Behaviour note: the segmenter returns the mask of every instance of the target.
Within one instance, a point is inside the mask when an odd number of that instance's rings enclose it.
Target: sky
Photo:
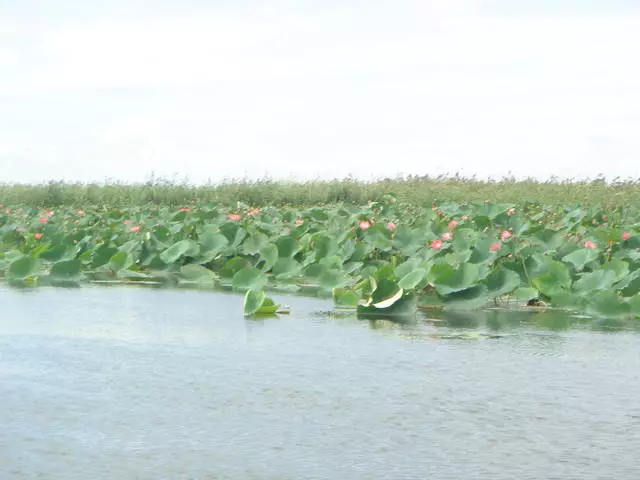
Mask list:
[[[456,175],[498,179],[503,177],[566,178],[640,178],[640,0],[540,0],[525,2],[510,0],[272,0],[268,2],[245,0],[94,0],[0,0],[0,183],[38,183],[52,180],[142,182],[153,176],[199,184],[239,178],[301,180],[353,177],[365,180],[403,175]]]

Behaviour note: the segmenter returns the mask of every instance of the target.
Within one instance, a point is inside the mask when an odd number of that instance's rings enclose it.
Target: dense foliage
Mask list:
[[[523,304],[537,299],[544,304],[584,311],[602,317],[640,315],[640,244],[638,212],[631,207],[606,209],[579,205],[552,207],[531,201],[518,204],[470,203],[448,203],[425,209],[388,194],[379,201],[360,206],[340,203],[306,208],[275,207],[254,208],[238,203],[234,209],[210,203],[191,203],[182,207],[154,206],[44,209],[5,205],[0,207],[0,273],[13,286],[44,284],[71,286],[84,281],[146,281],[214,288],[224,287],[247,293],[244,304],[247,313],[275,311],[278,307],[264,294],[265,289],[283,289],[307,294],[332,296],[338,306],[357,307],[360,314],[402,314],[424,306],[439,308],[478,308],[498,301],[515,300]]]
[[[34,185],[0,184],[0,204],[11,205],[21,204],[43,208],[66,206],[85,208],[89,205],[142,206],[150,203],[177,206],[196,200],[201,203],[213,203],[233,207],[238,200],[251,205],[308,206],[341,202],[361,205],[371,201],[380,201],[391,191],[401,200],[417,205],[431,205],[435,202],[452,202],[489,201],[496,203],[516,203],[533,200],[549,205],[581,204],[607,206],[634,206],[640,209],[640,180],[616,180],[608,183],[601,179],[582,181],[545,181],[505,179],[486,181],[473,178],[449,177],[408,176],[369,182],[358,181],[352,178],[325,181],[317,180],[300,183],[265,179],[260,181],[230,180],[222,183],[198,186],[172,180],[151,178],[148,182],[140,184],[111,183],[91,184],[56,182]]]

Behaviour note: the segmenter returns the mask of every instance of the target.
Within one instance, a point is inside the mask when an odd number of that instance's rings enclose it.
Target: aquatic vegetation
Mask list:
[[[419,308],[467,309],[478,308],[508,300],[565,308],[607,318],[640,315],[640,224],[638,211],[630,207],[610,208],[579,205],[549,206],[534,202],[496,204],[487,202],[447,203],[425,206],[400,201],[395,195],[386,195],[382,200],[359,206],[343,203],[305,207],[254,206],[238,203],[231,208],[212,203],[191,203],[181,206],[65,207],[44,210],[23,205],[7,205],[0,208],[0,273],[10,285],[23,286],[45,284],[71,286],[87,281],[139,281],[203,288],[225,288],[245,293],[244,310],[247,315],[273,313],[280,307],[264,294],[271,289],[332,298],[338,307],[356,309],[361,316],[407,315]]]

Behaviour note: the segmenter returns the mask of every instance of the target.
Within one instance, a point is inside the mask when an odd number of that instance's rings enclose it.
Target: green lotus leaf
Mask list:
[[[236,272],[232,280],[232,288],[235,290],[243,290],[250,289],[258,291],[263,289],[267,285],[268,281],[266,274],[260,270],[254,267],[244,267]]]
[[[40,263],[38,259],[29,255],[24,255],[13,260],[9,265],[6,272],[6,276],[11,280],[22,280],[35,275],[38,273],[40,267]]]
[[[398,286],[405,291],[413,289],[420,284],[427,275],[427,271],[422,268],[416,268],[402,277],[398,282]]]
[[[224,263],[220,270],[220,276],[224,278],[232,278],[236,273],[244,268],[249,267],[250,263],[245,257],[239,256],[235,256]]]
[[[242,245],[243,253],[250,255],[259,254],[262,249],[269,243],[269,238],[267,235],[257,232],[246,237]]]
[[[493,297],[496,297],[508,294],[514,291],[520,286],[521,282],[520,276],[515,272],[503,267],[499,267],[489,275],[486,280],[486,285],[488,290],[488,294]]]
[[[201,285],[208,285],[213,286],[215,283],[217,278],[214,272],[200,265],[194,264],[188,264],[180,267],[179,274],[184,281]]]
[[[629,303],[625,302],[613,291],[598,291],[588,298],[587,312],[595,316],[606,318],[613,318],[628,315],[631,311],[631,306]]]
[[[563,262],[572,264],[577,271],[582,271],[585,267],[586,264],[591,262],[597,259],[599,255],[599,251],[596,249],[580,248],[565,256],[562,259]]]
[[[285,236],[279,238],[276,243],[278,250],[278,256],[282,258],[290,258],[294,256],[298,251],[298,247],[297,242],[295,238],[291,236]]]
[[[127,252],[117,252],[109,259],[108,264],[111,269],[116,272],[120,270],[127,269],[134,264],[134,260],[131,254]]]
[[[472,309],[484,306],[491,298],[485,285],[477,285],[466,289],[453,292],[444,296],[443,298],[445,303],[444,308],[447,309]]]
[[[592,272],[585,273],[573,284],[573,290],[581,294],[589,294],[596,290],[608,290],[612,287],[616,280],[616,272],[613,270],[600,269]]]
[[[273,274],[281,279],[290,278],[298,275],[302,268],[301,264],[292,258],[283,257],[279,257],[272,269]]]
[[[244,299],[244,315],[250,316],[254,314],[258,311],[265,301],[266,295],[262,290],[255,291],[250,289],[246,293]]]
[[[356,292],[352,290],[345,288],[334,288],[332,292],[334,302],[337,306],[346,307],[357,307],[359,303],[360,298]]]
[[[198,245],[193,240],[181,240],[172,245],[160,254],[160,259],[167,264],[171,264],[175,263],[180,259],[185,256],[195,257],[199,251]]]
[[[71,280],[76,279],[80,276],[82,267],[82,262],[78,259],[74,259],[72,260],[64,260],[56,262],[51,268],[50,275],[58,279],[64,279]]]

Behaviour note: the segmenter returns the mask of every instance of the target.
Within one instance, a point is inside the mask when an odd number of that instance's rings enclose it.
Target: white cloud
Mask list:
[[[518,175],[583,177],[604,174],[636,177],[633,159],[640,148],[636,133],[640,124],[640,69],[634,61],[640,53],[640,15],[569,17],[488,17],[480,15],[469,2],[405,2],[405,8],[386,0],[369,6],[328,8],[314,11],[277,9],[239,13],[101,22],[10,33],[9,38],[28,38],[27,46],[0,40],[0,75],[0,95],[13,97],[10,113],[32,116],[17,129],[7,116],[0,132],[0,166],[14,158],[13,178],[31,181],[63,176],[70,179],[101,179],[106,176],[139,181],[152,171],[167,175],[179,172],[196,181],[243,175],[287,177],[343,176],[352,173],[366,177],[407,173],[456,173],[498,176],[511,172]],[[64,127],[53,125],[57,115],[68,120]],[[52,102],[54,98],[72,98],[68,105]]]

